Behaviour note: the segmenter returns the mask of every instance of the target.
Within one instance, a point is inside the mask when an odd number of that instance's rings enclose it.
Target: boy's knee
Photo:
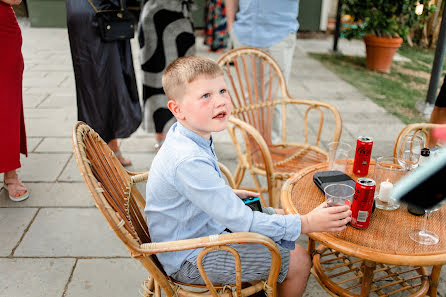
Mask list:
[[[307,273],[309,274],[312,264],[311,258],[306,249],[299,245],[296,245],[296,246],[295,250],[291,251],[290,252],[290,268],[294,269],[293,268],[301,273]]]

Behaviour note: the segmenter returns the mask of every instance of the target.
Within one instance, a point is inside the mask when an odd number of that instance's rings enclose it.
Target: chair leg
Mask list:
[[[235,184],[236,188],[239,188],[242,181],[244,177],[246,169],[245,168],[241,166],[240,162],[239,162],[236,169],[234,176]]]
[[[161,289],[160,285],[156,282],[155,283],[155,297],[161,297]]]
[[[256,174],[252,171],[250,171],[252,177],[256,187],[257,191],[258,192],[260,193],[260,197],[262,205],[266,206],[267,205],[272,205],[271,202],[271,197],[269,197],[269,204],[266,204],[265,198],[264,197],[262,193],[263,193],[261,185],[259,180],[258,179]]]
[[[273,181],[272,186],[272,196],[270,199],[270,203],[272,207],[276,208],[280,208],[280,196],[282,184],[282,181],[277,179]]]
[[[148,280],[145,280],[142,286],[144,290],[141,295],[144,297],[152,297],[154,293],[153,290],[154,284],[154,280],[152,276],[150,274],[147,279]]]

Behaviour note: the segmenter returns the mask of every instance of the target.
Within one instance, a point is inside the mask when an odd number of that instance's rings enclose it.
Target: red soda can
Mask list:
[[[373,143],[373,139],[370,137],[359,136],[357,142],[354,160],[353,169],[353,173],[358,176],[367,176],[370,163],[371,154]]]
[[[370,222],[370,218],[372,213],[373,204],[376,185],[375,181],[373,179],[361,177],[362,178],[358,178],[355,188],[355,193],[353,198],[353,202],[351,207],[352,215],[352,219],[350,223],[353,227],[360,229],[364,229],[368,227]]]

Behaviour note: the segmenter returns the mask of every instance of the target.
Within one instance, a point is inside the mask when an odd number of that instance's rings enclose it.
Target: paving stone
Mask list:
[[[49,118],[32,118],[28,119],[25,111],[25,123],[27,131],[27,136],[36,137],[71,137],[72,132],[72,128],[77,121],[73,119],[57,119],[57,120]],[[63,112],[63,110],[60,111]]]
[[[39,213],[13,256],[20,257],[20,256],[35,257],[113,257],[117,256],[128,257],[129,255],[128,251],[123,244],[109,227],[104,217],[97,209],[85,208],[43,208]]]
[[[23,74],[23,78],[42,78],[47,76],[48,74],[48,72],[37,71],[33,71],[29,69],[28,70],[28,65],[25,65],[24,73]]]
[[[0,208],[0,226],[4,226],[0,230],[0,257],[5,257],[10,255],[13,249],[19,241],[23,233],[31,221],[38,209],[32,208],[21,209],[19,208]],[[13,203],[17,204],[20,202],[14,202],[10,200],[6,192],[7,191],[0,191],[0,204],[7,199]],[[0,283],[2,278],[0,276]],[[0,292],[2,291],[0,286]],[[7,271],[5,270],[0,270],[1,271]]]
[[[94,207],[94,202],[90,195],[86,186],[83,182],[81,183],[34,183],[28,182],[24,184],[28,189],[30,196],[28,199],[19,203],[11,201],[8,197],[6,191],[0,191],[0,207],[44,207]]]
[[[388,112],[385,109],[377,105],[369,100],[364,100],[364,98],[358,97],[352,100],[350,96],[343,96],[338,99],[328,98],[330,99],[321,100],[336,107],[341,113],[346,112],[361,114],[375,113],[376,114],[380,113],[381,114],[385,114]],[[359,125],[356,123],[357,127]]]
[[[133,296],[140,296],[138,291],[142,291],[141,285],[148,276],[148,272],[137,260],[131,259],[79,259],[77,264],[67,290],[65,297],[94,296],[106,296],[110,297]]]
[[[120,149],[124,154],[128,152],[137,152],[139,153],[143,152],[152,153],[156,153],[154,146],[156,142],[154,136],[147,136],[147,133],[146,136],[140,137],[133,137],[121,140]]]
[[[360,126],[354,123],[344,123],[344,128],[352,134],[350,135],[356,135],[356,137],[361,136],[367,136],[371,137],[376,141],[395,141],[396,138],[401,129],[405,127],[405,125],[401,123],[397,123],[389,124],[391,123],[372,124],[368,124],[366,127]]]
[[[34,151],[39,143],[41,142],[43,138],[41,137],[27,137],[27,145],[28,153],[34,152]]]
[[[71,107],[71,108],[76,106],[76,97],[73,95],[51,95],[43,101],[39,106],[40,107],[49,107],[53,108],[62,107]]]
[[[310,276],[308,280],[305,292],[303,296],[304,297],[327,297],[332,296],[326,292],[321,286],[312,274],[310,274]]]
[[[0,277],[0,297],[11,297],[15,296],[26,297],[62,297],[65,286],[69,279],[75,260],[76,259],[0,259],[0,271],[4,272],[4,277]]]
[[[34,182],[40,181],[43,182],[55,182],[57,178],[67,163],[71,155],[72,154],[57,154],[35,153],[30,153],[27,157],[21,156],[21,162],[22,166],[20,170],[20,177],[22,181],[27,182],[29,181]]]
[[[70,160],[67,165],[58,179],[59,182],[83,182],[84,180],[80,172],[80,170],[77,164],[74,155]]]
[[[57,86],[65,80],[67,78],[63,75],[59,75],[56,79],[56,77],[49,77],[51,78],[43,77],[24,77],[23,80],[23,84],[27,86],[28,87],[36,87],[40,88],[51,87]]]
[[[75,89],[73,88],[68,88],[58,87],[55,85],[51,87],[39,88],[41,87],[29,87],[25,86],[24,94],[48,94],[69,95],[75,95]],[[52,70],[47,70],[50,71]]]
[[[124,156],[132,161],[132,165],[126,168],[127,169],[131,171],[140,172],[144,172],[149,170],[153,159],[155,155],[154,151],[153,153],[126,153]]]
[[[25,94],[23,97],[23,104],[24,108],[34,108],[38,106],[42,101],[44,101],[47,96],[47,95],[28,94]]]
[[[62,152],[71,153],[73,152],[72,145],[72,139],[67,137],[66,138],[58,137],[57,138],[53,137],[45,137],[43,140],[36,149],[35,152],[49,152],[47,153],[54,152],[58,153]]]
[[[73,120],[77,118],[77,112],[71,107],[64,107],[56,108],[52,107],[50,108],[45,108],[25,109],[24,111],[27,116],[28,119],[44,119],[63,120],[68,119]]]

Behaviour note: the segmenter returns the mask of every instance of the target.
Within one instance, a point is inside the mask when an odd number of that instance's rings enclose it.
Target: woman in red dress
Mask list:
[[[10,199],[14,201],[21,201],[27,199],[29,195],[28,191],[18,177],[16,170],[21,167],[20,160],[20,153],[27,155],[27,149],[23,110],[22,91],[22,81],[24,64],[21,49],[22,42],[21,31],[11,5],[18,5],[22,0],[0,0],[0,136],[1,140],[0,151],[0,173],[4,173],[4,184],[3,188],[8,191]]]

